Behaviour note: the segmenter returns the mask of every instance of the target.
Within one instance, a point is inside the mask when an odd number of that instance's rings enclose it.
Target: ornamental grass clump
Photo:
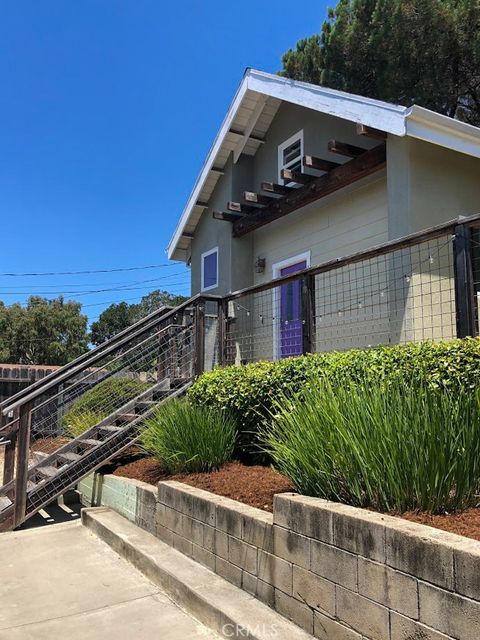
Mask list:
[[[414,384],[399,380],[362,383],[346,382],[333,384],[327,380],[315,380],[298,396],[284,395],[276,399],[270,423],[263,427],[262,439],[277,468],[290,479],[299,492],[356,506],[369,507],[383,511],[421,510],[441,513],[473,506],[479,502],[480,482],[480,392],[474,389],[436,389],[426,384]]]
[[[235,422],[224,412],[204,407],[195,407],[186,400],[171,400],[160,407],[146,422],[146,427],[141,436],[141,445],[158,459],[168,473],[210,471],[218,468],[224,463],[231,459],[235,442]]]

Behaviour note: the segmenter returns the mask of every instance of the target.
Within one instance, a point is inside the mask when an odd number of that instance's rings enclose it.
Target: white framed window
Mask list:
[[[202,253],[201,258],[201,290],[204,292],[218,287],[218,246],[206,252]]]
[[[301,130],[295,134],[278,146],[278,178],[279,184],[290,184],[281,178],[281,173],[283,169],[289,169],[293,171],[301,172],[303,170],[304,140],[303,130]]]

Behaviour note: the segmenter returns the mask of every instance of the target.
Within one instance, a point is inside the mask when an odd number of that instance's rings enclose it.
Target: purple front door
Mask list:
[[[301,355],[303,351],[303,330],[301,310],[301,281],[297,280],[281,286],[280,295],[280,330],[279,334],[280,350],[280,357],[283,358],[292,356]],[[290,265],[280,270],[280,276],[290,275],[306,268],[307,264],[304,259],[303,261]]]

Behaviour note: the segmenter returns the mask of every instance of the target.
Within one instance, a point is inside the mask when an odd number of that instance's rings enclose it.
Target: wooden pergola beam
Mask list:
[[[358,136],[359,135],[369,137],[384,142],[387,137],[387,132],[383,131],[364,125],[358,122],[356,126]]]
[[[277,198],[272,196],[267,196],[253,192],[249,191],[245,191],[243,195],[243,199],[249,204],[253,206],[266,206],[272,203],[277,201]]]
[[[239,220],[244,218],[244,216],[240,214],[224,212],[214,211],[212,213],[212,217],[217,220],[230,222],[234,223]]]
[[[233,237],[241,237],[252,231],[278,219],[312,202],[324,197],[353,183],[373,173],[378,171],[386,166],[386,145],[379,145],[372,149],[319,177],[314,178],[309,184],[293,190],[289,194],[266,207],[260,211],[233,223]]]
[[[349,157],[354,158],[363,153],[368,150],[357,146],[345,143],[335,140],[330,140],[328,143],[328,150],[332,153]]]
[[[268,193],[272,193],[278,195],[285,195],[290,193],[296,190],[295,188],[270,182],[261,182],[261,190]]]
[[[303,163],[305,167],[313,169],[320,171],[327,172],[341,165],[338,163],[330,161],[324,159],[309,155],[305,155],[303,158]]]
[[[237,213],[248,214],[256,210],[254,207],[239,203],[240,202],[229,201],[227,204],[227,210],[231,212]]]
[[[298,172],[287,169],[281,169],[281,178],[287,182],[293,182],[304,185],[310,183],[316,177],[311,175]]]

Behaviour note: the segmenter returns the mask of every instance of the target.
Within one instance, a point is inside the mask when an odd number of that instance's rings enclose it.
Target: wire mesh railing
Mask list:
[[[341,351],[349,349],[446,339],[478,334],[478,303],[480,287],[480,236],[477,227],[480,218],[476,216],[460,224],[451,223],[308,269],[227,296],[224,302],[226,322],[223,356],[223,363],[236,365],[263,360],[273,360],[312,352]]]
[[[6,513],[14,512],[12,523],[16,525],[33,510],[40,508],[42,501],[55,497],[55,492],[86,473],[135,439],[144,418],[158,402],[184,388],[203,369],[213,367],[218,353],[217,330],[217,314],[206,315],[205,308],[208,302],[216,309],[216,300],[197,297],[175,309],[153,314],[138,326],[91,352],[91,358],[81,358],[76,366],[68,365],[43,380],[43,385],[33,385],[1,405],[2,421],[0,436],[9,439],[5,451],[3,485],[0,489],[0,521],[3,507]],[[207,332],[210,348],[205,350]]]

